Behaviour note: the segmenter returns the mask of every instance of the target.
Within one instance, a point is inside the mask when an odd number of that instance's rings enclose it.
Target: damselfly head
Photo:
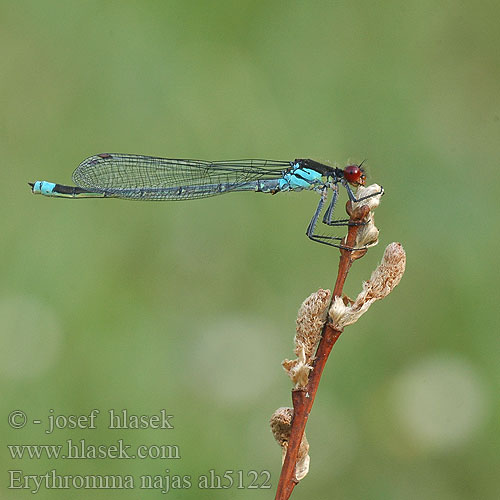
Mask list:
[[[365,185],[366,177],[365,171],[362,167],[363,162],[359,165],[349,165],[345,167],[343,171],[344,173],[344,177],[346,181],[353,185]]]

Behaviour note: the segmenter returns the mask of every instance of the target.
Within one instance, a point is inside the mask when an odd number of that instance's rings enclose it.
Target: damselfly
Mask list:
[[[341,248],[341,237],[316,234],[317,223],[330,191],[332,195],[321,222],[329,226],[348,226],[348,219],[333,220],[333,212],[338,196],[338,184],[344,186],[351,201],[357,202],[375,195],[356,198],[351,187],[365,184],[366,175],[361,165],[349,165],[342,169],[330,166],[308,159],[296,159],[292,161],[282,161],[255,159],[220,161],[214,162],[199,160],[157,158],[148,156],[104,153],[92,156],[83,161],[73,173],[73,180],[76,186],[69,186],[43,181],[29,182],[33,193],[47,196],[73,198],[118,198],[136,200],[185,200],[208,197],[236,191],[251,191],[274,194],[289,191],[314,190],[320,194],[320,200],[306,231],[307,236],[314,241]]]

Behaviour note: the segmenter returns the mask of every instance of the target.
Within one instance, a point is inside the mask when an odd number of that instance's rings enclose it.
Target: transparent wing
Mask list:
[[[157,158],[148,156],[106,153],[92,156],[83,161],[73,173],[73,180],[77,186],[91,191],[104,192],[130,198],[140,197],[139,193],[156,193],[155,198],[174,199],[183,199],[218,195],[217,186],[224,185],[224,192],[238,189],[242,184],[256,180],[280,178],[283,171],[290,167],[290,162],[284,161],[254,159],[221,161],[215,162],[199,160]]]

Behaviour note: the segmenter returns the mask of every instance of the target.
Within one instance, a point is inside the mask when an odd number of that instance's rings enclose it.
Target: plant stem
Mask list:
[[[312,408],[323,370],[332,348],[343,331],[334,329],[327,321],[324,326],[321,339],[318,345],[312,370],[310,374],[306,388],[295,389],[291,392],[294,412],[286,456],[282,468],[275,499],[280,500],[288,500],[295,486],[298,482],[295,476],[295,467],[300,446],[310,412]],[[337,277],[332,297],[341,296],[344,284],[349,270],[353,262],[365,254],[367,250],[356,250],[340,249],[341,253]],[[350,217],[350,222],[357,223],[361,222],[369,212],[368,206],[361,206],[352,212],[349,201],[346,209]],[[349,226],[345,246],[349,248],[354,248],[359,227],[358,223]]]

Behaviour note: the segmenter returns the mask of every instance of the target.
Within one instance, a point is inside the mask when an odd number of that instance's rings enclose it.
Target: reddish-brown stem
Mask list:
[[[343,331],[334,329],[327,321],[323,329],[322,336],[317,349],[313,366],[306,388],[292,390],[292,398],[294,413],[287,450],[276,492],[275,500],[288,500],[297,482],[295,475],[295,467],[300,446],[307,422],[316,394],[324,367],[332,349],[342,332]],[[335,296],[341,296],[344,284],[349,270],[353,262],[364,255],[366,250],[353,251],[341,248],[341,254],[336,282],[332,296],[332,301]],[[368,215],[369,209],[366,205],[352,211],[348,202],[348,211],[351,222],[360,222]],[[350,225],[345,243],[345,247],[354,248],[359,227],[358,225]]]

